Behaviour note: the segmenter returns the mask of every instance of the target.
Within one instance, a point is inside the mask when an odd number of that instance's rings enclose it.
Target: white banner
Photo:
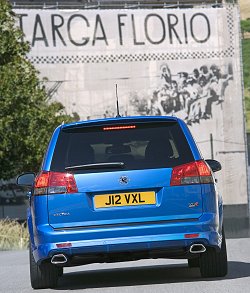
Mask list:
[[[230,36],[229,31],[224,30],[222,19],[226,19],[227,15],[227,11],[223,9],[207,9],[199,10],[195,9],[181,10],[168,10],[164,9],[150,10],[118,10],[66,11],[50,10],[52,11],[18,11],[20,18],[20,25],[26,33],[31,44],[38,49],[43,50],[45,55],[50,56],[58,56],[58,49],[63,48],[63,55],[70,54],[73,56],[90,54],[90,56],[96,56],[114,54],[116,55],[123,53],[127,54],[161,52],[166,52],[166,47],[168,53],[176,53],[176,46],[185,51],[189,51],[191,44],[193,53],[202,50],[217,51],[222,49],[219,36],[223,36],[224,42],[223,46],[230,46]]]
[[[239,37],[239,23],[238,6],[226,5],[222,8],[162,9],[82,10],[15,10],[19,16],[19,23],[32,47],[29,58],[41,73],[41,77],[46,77],[50,80],[46,85],[51,96],[64,104],[68,112],[77,112],[82,119],[116,116],[115,84],[117,84],[120,103],[120,112],[124,115],[174,115],[186,120],[205,158],[213,157],[222,163],[223,171],[217,175],[220,187],[226,204],[247,204],[246,150],[244,135],[244,122]]]

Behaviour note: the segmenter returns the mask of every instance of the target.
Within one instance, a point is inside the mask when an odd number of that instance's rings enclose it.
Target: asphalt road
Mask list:
[[[111,264],[95,264],[65,269],[65,274],[60,280],[58,288],[42,290],[39,292],[53,292],[58,291],[65,292],[69,292],[73,290],[93,293],[96,292],[117,292],[121,293],[126,292],[153,292],[196,293],[208,292],[215,293],[246,293],[250,292],[250,238],[227,239],[229,266],[229,273],[225,278],[217,279],[205,279],[201,278],[198,269],[188,269],[186,260],[145,260],[141,261]],[[29,279],[28,251],[0,251],[0,292],[35,292],[30,286]]]

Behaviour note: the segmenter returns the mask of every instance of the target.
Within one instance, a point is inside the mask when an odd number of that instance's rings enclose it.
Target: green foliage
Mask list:
[[[243,39],[246,32],[250,33],[250,19],[246,19],[248,20],[241,20],[241,30],[243,35]]]
[[[26,171],[37,171],[40,166],[42,159],[51,135],[56,126],[60,125],[63,121],[67,122],[74,121],[74,118],[66,114],[63,105],[57,102],[53,102],[49,99],[45,89],[38,77],[38,72],[26,57],[30,49],[29,44],[23,41],[23,36],[21,30],[15,26],[15,16],[8,1],[0,0],[0,110],[0,174],[0,178],[7,179],[15,176],[19,173]]]
[[[243,61],[243,65],[244,83],[245,89],[249,89],[250,91],[250,39],[244,39],[246,40],[242,40],[242,47]]]

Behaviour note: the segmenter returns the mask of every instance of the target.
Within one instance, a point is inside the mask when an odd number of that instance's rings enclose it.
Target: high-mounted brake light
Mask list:
[[[74,193],[78,192],[77,186],[75,180],[74,175],[70,173],[52,172],[43,171],[36,177],[34,189],[34,195],[59,194],[57,193]]]
[[[172,173],[170,185],[173,186],[192,184],[208,183],[212,183],[213,181],[213,177],[211,171],[211,170],[205,161],[201,160],[200,161],[196,161],[186,164],[178,166],[173,168]]]
[[[136,125],[126,125],[122,126],[117,126],[103,127],[104,132],[105,131],[118,130],[132,129],[135,129],[136,127]]]

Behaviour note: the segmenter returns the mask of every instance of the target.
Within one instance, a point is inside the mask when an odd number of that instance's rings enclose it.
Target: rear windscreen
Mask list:
[[[81,173],[111,171],[115,171],[105,167],[105,163],[113,163],[122,162],[122,168],[126,170],[161,168],[165,168],[172,167],[194,161],[192,153],[184,135],[178,123],[168,122],[166,123],[157,123],[151,124],[147,123],[139,124],[115,126],[111,125],[105,126],[64,129],[60,132],[54,153],[51,165],[51,171],[63,172],[67,167],[96,164],[99,165],[96,169],[92,167],[91,169],[85,168],[72,172]]]

